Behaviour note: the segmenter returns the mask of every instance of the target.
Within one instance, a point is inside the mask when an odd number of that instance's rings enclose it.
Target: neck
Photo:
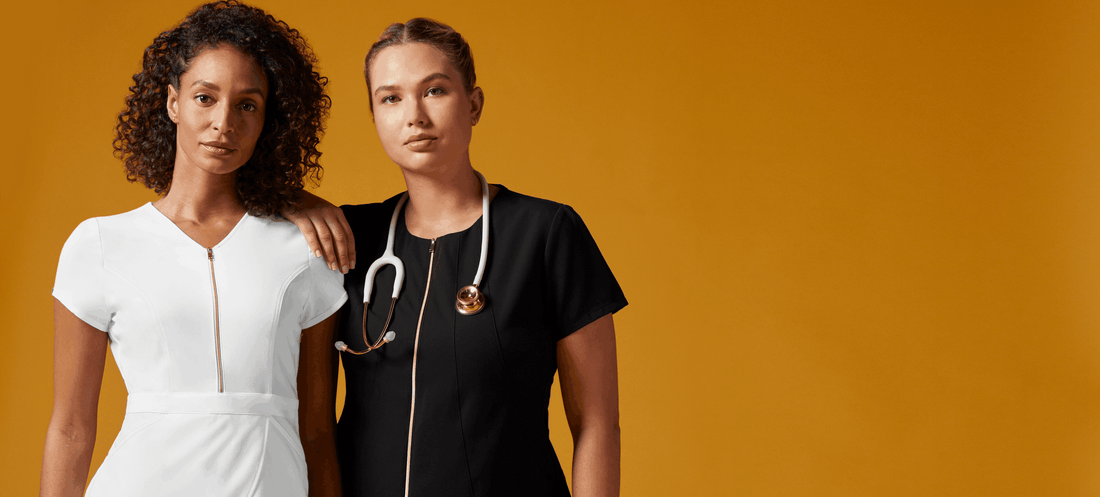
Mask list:
[[[482,189],[480,181],[474,173],[472,167],[463,167],[451,172],[439,172],[429,175],[403,171],[409,194],[408,204],[405,209],[406,226],[413,235],[423,238],[432,238],[464,230],[473,224],[482,214]]]
[[[209,174],[201,171],[196,174],[175,174],[168,192],[163,198],[155,202],[157,208],[177,222],[184,220],[201,224],[209,220],[218,220],[226,217],[237,218],[244,214],[245,209],[236,192],[236,173],[217,175]],[[183,172],[180,168],[176,172]]]

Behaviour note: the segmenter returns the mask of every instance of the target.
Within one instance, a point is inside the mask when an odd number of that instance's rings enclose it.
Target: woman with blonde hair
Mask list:
[[[580,216],[567,205],[523,195],[498,184],[490,185],[472,166],[469,149],[473,128],[483,116],[485,97],[476,80],[471,49],[461,35],[442,23],[419,18],[388,27],[366,55],[365,72],[375,127],[382,146],[404,176],[407,191],[381,203],[342,207],[354,235],[354,250],[340,250],[331,226],[344,226],[342,212],[312,198],[308,210],[291,216],[318,250],[323,239],[327,254],[362,259],[345,277],[350,303],[342,314],[339,335],[348,394],[337,432],[344,491],[349,495],[564,496],[570,492],[548,435],[547,406],[555,372],[559,374],[566,413],[574,441],[572,481],[575,496],[619,494],[619,439],[617,379],[613,314],[628,303]]]

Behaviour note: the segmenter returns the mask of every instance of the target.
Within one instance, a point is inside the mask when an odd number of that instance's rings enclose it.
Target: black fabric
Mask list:
[[[597,319],[624,307],[628,302],[580,217],[568,206],[515,193],[501,186],[491,205],[488,261],[481,287],[488,300],[485,310],[473,316],[460,316],[454,308],[458,289],[473,282],[480,254],[482,220],[466,230],[437,238],[429,292],[425,303],[431,241],[409,235],[402,215],[398,218],[394,250],[405,266],[405,279],[390,329],[397,332],[396,340],[364,356],[341,354],[347,382],[346,402],[338,426],[338,449],[345,496],[402,495],[404,488],[416,326],[422,302],[425,306],[417,357],[410,485],[410,496],[569,496],[565,477],[548,436],[548,403],[556,365],[556,341]],[[364,349],[361,329],[364,276],[370,264],[384,252],[389,222],[399,195],[382,203],[342,207],[355,236],[359,264],[344,278],[349,297],[341,317],[338,334],[352,349]],[[367,317],[369,339],[378,337],[390,306],[394,277],[393,266],[385,266],[376,276]]]

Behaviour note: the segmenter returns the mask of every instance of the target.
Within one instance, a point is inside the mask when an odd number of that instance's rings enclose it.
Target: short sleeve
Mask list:
[[[570,206],[562,205],[557,212],[551,225],[545,251],[546,272],[549,289],[550,305],[558,319],[555,325],[556,339],[560,340],[605,315],[616,312],[627,305],[625,296],[587,228],[577,213]]]
[[[310,255],[308,271],[310,286],[300,326],[304,329],[311,327],[322,321],[338,311],[347,299],[347,295],[343,287],[343,276],[340,272],[329,269],[324,259]]]
[[[58,263],[52,295],[78,318],[100,331],[107,331],[111,318],[111,313],[106,304],[104,288],[104,267],[98,222],[93,218],[82,222],[69,237],[63,246]]]

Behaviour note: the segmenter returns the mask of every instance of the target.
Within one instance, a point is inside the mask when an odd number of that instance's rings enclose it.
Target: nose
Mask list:
[[[234,114],[232,106],[224,103],[219,103],[213,111],[212,114],[212,128],[223,133],[228,133],[234,130],[233,122]]]
[[[424,128],[431,126],[431,122],[421,99],[417,99],[407,106],[406,113],[406,119],[407,127],[415,127],[413,126]]]

